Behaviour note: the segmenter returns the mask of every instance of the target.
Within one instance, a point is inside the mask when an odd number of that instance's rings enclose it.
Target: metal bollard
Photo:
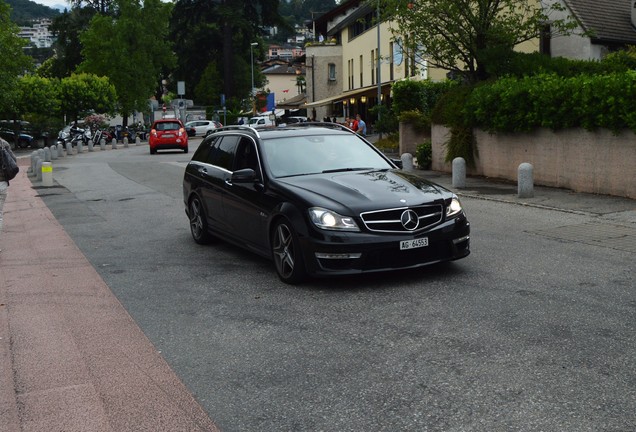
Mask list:
[[[533,183],[533,166],[529,163],[521,163],[518,168],[518,198],[529,198],[534,196]]]
[[[402,170],[405,171],[414,171],[413,156],[412,154],[408,153],[404,153],[400,156],[402,163]]]
[[[51,162],[43,162],[41,167],[41,171],[42,185],[48,187],[53,186],[53,167]]]
[[[464,159],[460,157],[458,157],[452,160],[452,186],[458,188],[465,188],[466,184],[466,163]]]

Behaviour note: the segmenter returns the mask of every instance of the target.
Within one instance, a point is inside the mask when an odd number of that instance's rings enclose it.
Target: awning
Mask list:
[[[370,86],[350,91],[344,92],[338,95],[312,102],[306,104],[305,107],[311,107],[322,106],[327,105],[331,103],[349,99],[349,98],[360,95],[365,94],[369,97],[377,96],[377,85],[372,85],[374,86]],[[391,82],[381,84],[382,89],[384,89],[391,86]]]
[[[295,109],[304,108],[306,101],[306,94],[300,94],[281,102],[277,103],[276,107],[282,109]]]

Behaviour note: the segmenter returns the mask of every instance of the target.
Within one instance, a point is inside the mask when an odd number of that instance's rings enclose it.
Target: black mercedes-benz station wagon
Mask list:
[[[366,140],[348,129],[332,123],[298,123],[284,127],[257,130],[244,126],[225,127],[216,130],[202,141],[185,171],[183,186],[184,201],[194,241],[201,244],[220,238],[272,259],[280,279],[287,283],[298,283],[308,276],[328,276],[411,268],[466,257],[469,253],[469,223],[458,198],[450,191],[415,174],[400,170],[393,162]]]

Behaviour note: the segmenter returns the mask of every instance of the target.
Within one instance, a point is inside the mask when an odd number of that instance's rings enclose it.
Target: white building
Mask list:
[[[41,19],[33,23],[32,27],[21,27],[18,36],[29,41],[30,44],[38,48],[50,48],[55,40],[52,33],[49,29],[51,23],[51,19]]]

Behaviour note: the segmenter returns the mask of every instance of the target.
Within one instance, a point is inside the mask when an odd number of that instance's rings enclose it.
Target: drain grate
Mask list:
[[[561,240],[576,242],[599,246],[624,251],[636,253],[636,228],[618,225],[609,224],[585,223],[585,224],[566,226],[543,230],[528,231],[531,233]]]

